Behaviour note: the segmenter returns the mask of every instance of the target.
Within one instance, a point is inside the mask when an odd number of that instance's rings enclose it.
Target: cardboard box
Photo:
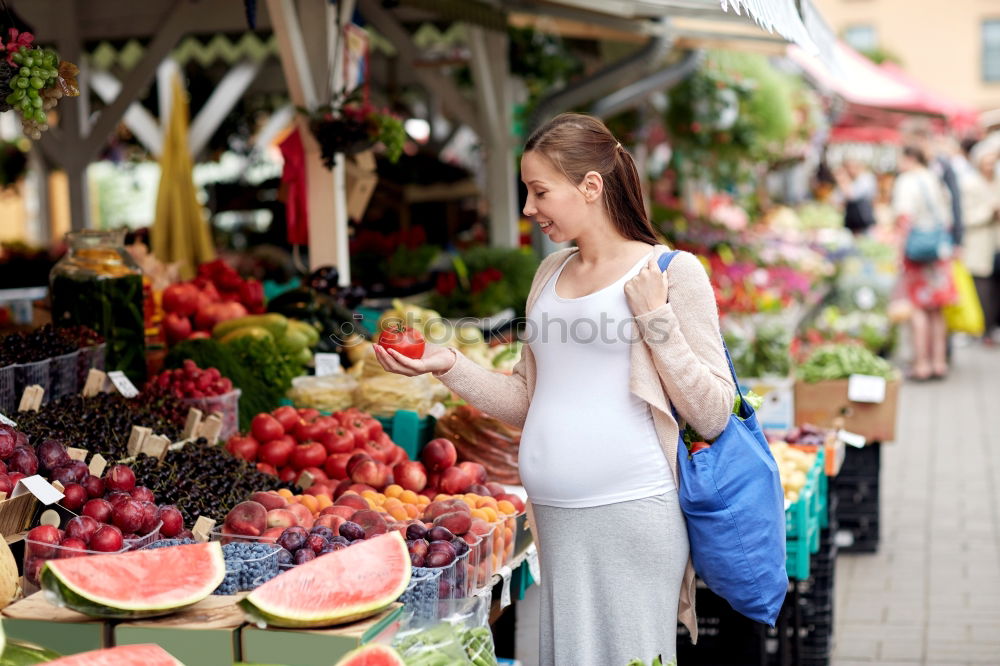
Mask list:
[[[181,662],[187,664],[230,664],[241,660],[240,628],[246,623],[243,612],[236,604],[244,595],[226,596],[212,595],[187,610],[164,617],[118,623],[113,629],[114,644],[118,646],[151,643],[158,644]]]
[[[777,433],[783,433],[791,429],[795,424],[794,378],[786,377],[774,377],[770,378],[740,378],[740,388],[745,392],[750,390],[764,398],[764,402],[756,412],[759,425],[766,431]]]
[[[271,628],[261,629],[252,625],[245,626],[242,631],[242,657],[245,662],[258,663],[286,664],[290,666],[330,666],[350,651],[368,643],[390,638],[398,630],[402,613],[402,604],[396,603],[382,613],[363,621],[342,626],[324,629],[298,630]]]
[[[836,427],[838,416],[843,418],[843,429],[863,436],[870,442],[886,442],[895,440],[897,404],[900,380],[887,381],[884,401],[880,403],[864,403],[851,401],[848,397],[848,379],[810,383],[796,381],[794,388],[795,422],[798,426],[808,423],[829,428]]]
[[[111,625],[104,621],[92,618],[68,609],[56,606],[46,601],[42,592],[38,592],[3,609],[3,629],[8,637],[33,643],[65,655],[105,648],[113,645]]]

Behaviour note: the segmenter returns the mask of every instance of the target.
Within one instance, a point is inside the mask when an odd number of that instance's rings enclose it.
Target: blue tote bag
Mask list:
[[[679,500],[686,521],[692,559],[696,572],[713,592],[724,599],[738,612],[753,620],[774,626],[789,586],[786,571],[784,495],[775,461],[752,408],[742,396],[731,359],[723,341],[727,359],[741,402],[739,414],[731,414],[725,430],[709,447],[690,456],[680,437],[678,446]],[[678,251],[661,254],[658,264],[664,271]]]

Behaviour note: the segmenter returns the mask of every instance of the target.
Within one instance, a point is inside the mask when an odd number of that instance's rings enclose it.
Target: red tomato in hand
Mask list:
[[[421,333],[412,328],[399,326],[381,333],[377,343],[387,349],[394,349],[401,354],[410,358],[417,359],[422,358],[425,346],[425,342]]]
[[[691,446],[689,453],[693,455],[699,451],[710,448],[711,445],[706,442],[702,441],[697,441],[699,442],[694,442]]]

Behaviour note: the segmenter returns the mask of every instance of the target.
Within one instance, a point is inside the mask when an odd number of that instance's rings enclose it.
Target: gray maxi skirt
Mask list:
[[[676,657],[676,629],[679,595],[689,551],[686,527],[675,490],[659,496],[589,508],[562,508],[533,505],[538,535],[541,572],[540,666],[623,666],[636,657],[648,665],[659,654],[665,664]]]

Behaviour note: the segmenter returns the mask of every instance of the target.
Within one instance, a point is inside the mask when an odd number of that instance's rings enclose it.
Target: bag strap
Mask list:
[[[733,362],[730,353],[723,337],[720,331],[720,337],[726,358],[736,390],[741,399],[741,405],[745,402],[735,370]],[[665,272],[674,258],[681,253],[678,249],[662,253],[657,262],[662,272]]]
[[[918,178],[918,184],[927,210],[934,219],[936,225],[942,229],[946,229],[947,225],[936,204],[932,199],[930,192],[927,186],[926,178],[922,177],[923,173]],[[936,177],[933,173],[928,170],[932,177]]]

